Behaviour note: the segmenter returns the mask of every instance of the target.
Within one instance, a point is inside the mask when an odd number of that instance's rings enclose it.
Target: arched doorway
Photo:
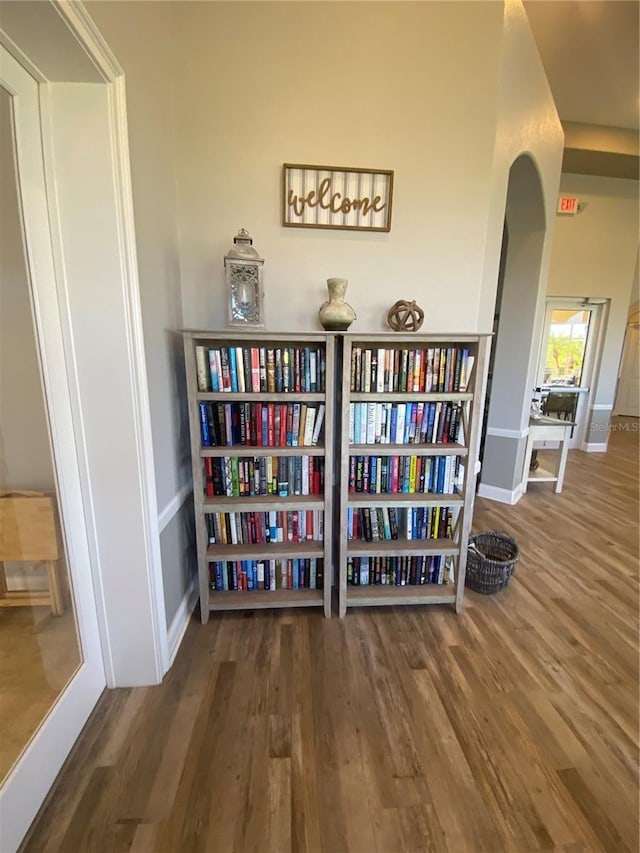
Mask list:
[[[522,493],[523,468],[530,404],[532,398],[545,287],[540,277],[546,228],[546,221],[541,180],[535,163],[529,155],[523,154],[514,161],[509,173],[505,213],[505,229],[500,266],[501,279],[497,294],[494,328],[495,337],[489,368],[483,453],[479,495],[512,504],[516,503]]]

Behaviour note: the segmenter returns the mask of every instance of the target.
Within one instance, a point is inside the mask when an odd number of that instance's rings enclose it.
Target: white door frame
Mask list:
[[[25,260],[31,283],[30,294],[40,364],[45,392],[56,479],[82,657],[82,662],[0,790],[0,848],[4,853],[17,847],[106,684],[92,579],[89,544],[87,534],[69,388],[52,248],[49,236],[50,227],[42,152],[37,82],[0,46],[0,83],[13,97],[19,201],[26,240]]]
[[[128,136],[126,95],[124,71],[111,51],[82,3],[68,0],[51,0],[53,6],[89,57],[108,88],[108,118],[112,156],[112,178],[117,209],[115,226],[117,230],[120,255],[121,288],[126,308],[126,328],[129,368],[130,394],[134,409],[133,413],[138,477],[136,485],[140,492],[143,516],[141,520],[145,557],[143,567],[148,598],[144,603],[146,617],[152,626],[154,663],[152,672],[132,681],[129,676],[122,680],[112,655],[114,622],[120,619],[120,604],[116,610],[103,597],[97,549],[95,555],[98,610],[108,687],[160,683],[170,664],[164,596],[151,422],[140,298]],[[54,142],[50,131],[51,113],[47,87],[41,93],[44,130],[43,146],[51,200],[56,199]],[[61,239],[57,202],[49,208],[60,247]],[[65,274],[62,248],[57,253],[58,269],[61,278]],[[121,591],[122,602],[126,602],[127,591],[125,587]],[[136,619],[132,607],[128,619]]]

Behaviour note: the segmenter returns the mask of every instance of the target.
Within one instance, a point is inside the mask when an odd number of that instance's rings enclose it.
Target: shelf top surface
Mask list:
[[[421,331],[413,333],[373,332],[358,331],[343,333],[346,340],[353,342],[365,342],[410,343],[415,342],[419,345],[430,342],[439,343],[437,342],[453,344],[457,342],[466,343],[476,342],[483,338],[491,337],[493,333],[489,332],[427,332]]]
[[[330,337],[336,337],[333,333],[318,331],[303,331],[295,333],[284,331],[269,331],[262,329],[248,329],[230,327],[226,329],[214,330],[184,329],[180,330],[184,337],[195,339],[227,341],[241,341],[249,343],[253,341],[257,343],[273,341],[284,341],[292,343],[310,341],[324,342]]]
[[[342,337],[351,341],[363,341],[397,343],[416,343],[421,344],[428,341],[456,343],[476,342],[482,338],[491,337],[493,332],[432,332],[400,333],[379,331],[332,332],[305,330],[298,332],[230,327],[226,329],[211,330],[195,329],[181,329],[180,331],[185,337],[219,340],[230,340],[237,339],[251,341],[287,340],[292,342],[308,340],[324,341],[329,338]]]

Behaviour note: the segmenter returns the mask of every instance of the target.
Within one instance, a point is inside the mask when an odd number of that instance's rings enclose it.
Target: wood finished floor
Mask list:
[[[473,529],[506,528],[519,540],[523,554],[509,587],[495,596],[466,595],[462,617],[447,607],[350,611],[344,620],[326,620],[312,612],[224,614],[204,626],[192,621],[175,664],[159,688],[109,690],[102,699],[22,850],[39,852],[134,851],[229,853],[304,851],[391,853],[402,851],[636,851],[638,847],[638,432],[620,430],[611,434],[609,454],[570,453],[563,494],[555,495],[548,484],[535,486],[514,508],[478,499]]]

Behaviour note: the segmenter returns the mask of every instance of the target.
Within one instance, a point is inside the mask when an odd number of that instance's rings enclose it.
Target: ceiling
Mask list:
[[[576,122],[639,130],[639,3],[635,0],[524,0],[524,5],[562,122]]]
[[[640,39],[640,0],[524,0],[524,5],[565,134],[563,171],[609,177],[638,179],[640,175],[638,138],[640,95],[639,45]]]

